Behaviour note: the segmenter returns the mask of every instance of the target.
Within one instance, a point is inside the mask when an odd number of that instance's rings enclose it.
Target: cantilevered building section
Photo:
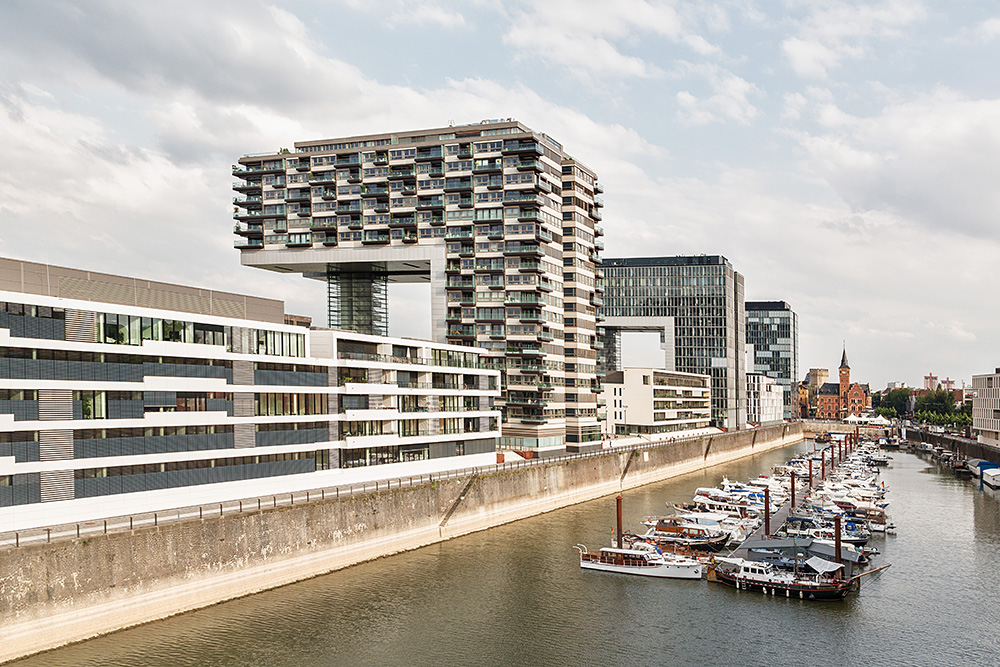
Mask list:
[[[665,353],[665,370],[711,375],[712,402],[711,417],[713,426],[730,429],[744,429],[746,422],[746,393],[744,287],[743,276],[735,271],[726,257],[715,255],[604,259],[599,267],[603,273],[604,301],[601,312],[607,370],[621,370],[620,346],[622,331],[658,331],[661,336],[661,345]]]
[[[387,333],[386,288],[392,282],[431,282],[432,337],[435,341],[486,348],[484,363],[503,372],[503,443],[514,449],[552,448],[601,438],[598,420],[597,319],[600,289],[595,283],[595,265],[601,248],[601,189],[594,173],[565,152],[557,140],[510,120],[434,129],[299,142],[290,151],[242,157],[234,168],[236,234],[243,264],[281,272],[296,272],[328,283],[329,326],[370,334]]]
[[[791,419],[797,416],[797,396],[793,396],[793,390],[798,378],[798,316],[785,301],[756,301],[745,303],[747,344],[753,346],[754,358],[748,361],[748,372],[762,373],[774,379],[781,385],[783,393],[783,413],[785,419]]]

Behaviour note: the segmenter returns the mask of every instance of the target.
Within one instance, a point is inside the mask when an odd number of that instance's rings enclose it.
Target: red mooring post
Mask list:
[[[809,462],[809,488],[812,489],[813,485],[813,461],[810,457]]]
[[[770,523],[770,507],[769,488],[764,488],[764,512],[765,534],[765,538],[771,538]]]
[[[622,519],[622,498],[619,494],[616,498],[617,514],[616,532],[617,540],[617,546],[620,550],[623,548]]]
[[[796,476],[794,472],[792,472],[791,477],[791,497],[790,501],[791,503],[790,508],[794,511],[796,498],[795,489],[795,478]]]
[[[821,479],[825,481],[825,449],[821,451]]]
[[[842,563],[841,546],[841,518],[838,514],[834,519],[835,539],[836,563]]]

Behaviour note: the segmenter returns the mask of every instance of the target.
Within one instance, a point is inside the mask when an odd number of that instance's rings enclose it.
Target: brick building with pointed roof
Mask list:
[[[871,411],[871,392],[868,384],[851,383],[850,370],[845,346],[839,370],[839,383],[824,383],[817,393],[816,418],[825,419],[844,419],[851,415],[859,415]]]

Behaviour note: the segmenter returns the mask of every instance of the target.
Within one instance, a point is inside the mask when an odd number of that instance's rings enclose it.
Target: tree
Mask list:
[[[951,415],[954,411],[954,395],[946,389],[940,388],[918,397],[915,410],[945,415]]]
[[[909,412],[910,389],[898,388],[889,391],[881,397],[880,407],[887,409],[894,409],[897,415],[902,415]]]
[[[876,410],[881,407],[882,396],[880,391],[876,391],[871,395],[872,403],[872,407]]]
[[[894,408],[880,407],[875,409],[875,413],[889,419],[897,418],[898,414]]]

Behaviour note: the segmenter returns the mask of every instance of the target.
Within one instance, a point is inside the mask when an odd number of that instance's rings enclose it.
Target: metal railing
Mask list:
[[[542,458],[535,458],[405,477],[397,477],[354,484],[323,487],[313,489],[260,496],[108,518],[0,533],[0,550],[132,531],[139,528],[149,528],[179,522],[253,512],[305,503],[344,499],[366,494],[420,486],[437,482],[515,470],[533,466],[546,465],[601,457],[609,455],[656,449],[707,437],[725,437],[725,433],[711,436],[701,435],[615,446],[607,449]]]

